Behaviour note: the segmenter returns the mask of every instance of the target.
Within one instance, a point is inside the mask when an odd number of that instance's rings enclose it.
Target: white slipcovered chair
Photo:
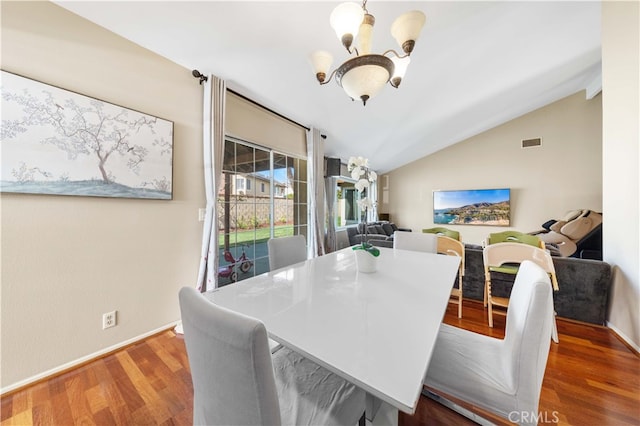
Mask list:
[[[306,241],[304,236],[300,234],[293,236],[274,238],[269,239],[267,243],[268,248],[269,266],[271,271],[300,262],[307,260],[307,254]]]
[[[394,231],[393,248],[396,249],[419,251],[431,253],[437,253],[437,234],[400,231]]]
[[[531,261],[524,261],[520,266],[511,295],[507,313],[505,339],[497,339],[444,324],[441,326],[424,383],[437,394],[441,392],[472,404],[520,424],[537,423],[538,404],[550,346],[553,317],[552,290],[548,273]]]
[[[303,261],[307,259],[306,239],[303,235],[299,234],[293,236],[274,238],[269,239],[267,243],[268,251],[269,267],[271,271]],[[269,338],[269,345],[273,354],[282,347],[279,343]]]
[[[345,229],[341,229],[336,231],[336,250],[339,250],[350,246],[350,243],[347,231]]]
[[[185,287],[180,290],[179,297],[186,346],[194,389],[193,424],[201,425],[354,425],[359,421],[364,424],[365,392],[355,386],[285,347],[272,356],[269,350],[266,328],[259,320],[220,307],[209,301],[194,288]]]

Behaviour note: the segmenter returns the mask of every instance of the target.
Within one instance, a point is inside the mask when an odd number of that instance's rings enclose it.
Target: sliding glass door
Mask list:
[[[225,144],[223,171],[223,182],[218,195],[218,211],[220,267],[218,274],[218,287],[269,271],[268,263],[267,242],[268,238],[298,234],[307,235],[308,224],[307,193],[307,168],[306,159],[293,157],[241,141],[228,139]]]

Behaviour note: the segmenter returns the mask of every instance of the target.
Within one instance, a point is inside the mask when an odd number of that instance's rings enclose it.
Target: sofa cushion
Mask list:
[[[384,232],[387,236],[392,236],[395,231],[391,223],[383,223],[382,226],[382,228]]]

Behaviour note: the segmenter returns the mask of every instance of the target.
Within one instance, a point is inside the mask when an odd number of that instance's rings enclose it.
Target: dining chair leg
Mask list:
[[[485,283],[483,291],[483,303],[484,307],[487,307],[488,300],[487,293],[487,285],[485,280]]]
[[[491,283],[490,274],[487,270],[485,280],[485,300],[486,298],[485,306],[488,306],[488,317],[489,327],[493,329],[493,313],[491,295]]]
[[[458,304],[458,318],[462,318],[462,300],[463,296],[462,283],[462,278],[460,275],[459,281],[459,285]]]
[[[488,307],[488,287],[490,283],[490,274],[489,270],[485,267],[485,282],[483,295],[483,299],[484,307]]]
[[[553,314],[552,325],[553,323],[552,334],[552,339],[554,343],[559,343],[559,338],[557,328],[556,317],[556,313],[554,310]]]
[[[488,302],[488,317],[489,327],[492,328],[493,328],[493,315],[492,304],[490,300]]]

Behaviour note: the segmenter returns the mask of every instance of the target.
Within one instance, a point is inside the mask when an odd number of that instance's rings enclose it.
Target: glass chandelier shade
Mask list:
[[[350,98],[355,99],[361,99],[365,105],[368,99],[372,98],[378,94],[393,74],[394,70],[393,61],[385,56],[381,55],[366,55],[353,58],[344,63],[337,71],[336,79],[338,83],[345,91]]]
[[[391,59],[394,64],[394,73],[390,81],[390,84],[397,89],[399,85],[406,72],[407,69],[410,62],[410,56],[406,56],[402,58],[398,57],[392,57]]]
[[[330,24],[336,33],[338,38],[349,51],[353,40],[357,37],[359,29],[364,17],[364,10],[357,3],[347,2],[339,5],[335,8],[330,16]]]
[[[371,42],[375,18],[366,11],[366,0],[362,6],[352,2],[339,4],[330,15],[330,23],[340,41],[350,54],[355,52],[355,56],[343,63],[330,74],[327,78],[333,59],[332,55],[325,51],[316,51],[311,56],[311,61],[316,77],[320,84],[327,84],[335,74],[337,83],[341,86],[352,100],[360,99],[366,106],[366,102],[380,92],[388,81],[396,89],[402,80],[410,62],[410,56],[420,32],[426,21],[424,13],[420,11],[410,11],[398,17],[392,24],[391,33],[401,47],[404,54],[400,55],[393,50],[389,50],[381,54],[371,54]],[[359,34],[359,50],[353,47],[353,42]]]
[[[426,16],[420,11],[410,11],[396,18],[391,27],[391,34],[406,54],[410,54],[420,33],[420,32],[426,21]]]

